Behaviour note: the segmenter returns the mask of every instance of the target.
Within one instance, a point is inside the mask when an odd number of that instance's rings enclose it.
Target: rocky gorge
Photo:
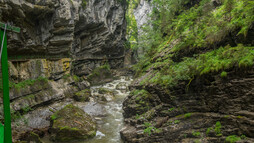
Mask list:
[[[254,73],[253,69],[254,61],[254,3],[250,0],[0,0],[0,21],[15,25],[21,28],[21,34],[8,32],[8,56],[13,143],[60,143],[64,142],[83,143],[145,143],[250,143],[254,142]],[[0,122],[4,125],[3,116],[2,97],[0,97]],[[0,88],[1,94],[4,89]]]

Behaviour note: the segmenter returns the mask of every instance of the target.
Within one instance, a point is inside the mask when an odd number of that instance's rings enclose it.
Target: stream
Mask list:
[[[123,126],[122,103],[125,97],[129,94],[128,86],[131,82],[133,80],[129,77],[122,76],[120,79],[111,82],[100,86],[96,86],[92,87],[91,86],[92,96],[99,94],[99,90],[100,88],[104,88],[116,92],[113,94],[115,94],[113,98],[109,97],[106,97],[109,101],[104,104],[104,106],[106,109],[106,115],[104,118],[103,116],[101,121],[97,121],[98,129],[97,134],[96,132],[96,137],[90,140],[82,142],[83,143],[121,143],[120,131],[123,127]]]
[[[91,89],[92,97],[90,98],[90,102],[82,103],[84,102],[76,102],[73,104],[81,108],[86,112],[95,118],[95,119],[97,123],[97,130],[96,135],[94,138],[83,141],[74,141],[70,143],[122,143],[122,141],[120,135],[120,131],[123,127],[124,122],[123,122],[122,107],[122,103],[124,99],[129,93],[129,91],[128,86],[131,84],[132,78],[128,76],[122,76],[117,79],[105,84],[97,86],[92,86]],[[42,140],[46,143],[52,143],[49,139],[48,137],[47,137]]]

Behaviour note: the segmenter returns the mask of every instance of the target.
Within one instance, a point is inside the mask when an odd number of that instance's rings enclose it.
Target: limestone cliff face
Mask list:
[[[149,14],[151,14],[152,10],[152,3],[151,5],[152,1],[151,0],[145,1],[147,0],[141,0],[140,3],[136,9],[134,9],[134,14],[137,24],[137,25],[139,32],[142,32],[142,29],[141,29],[144,24],[148,24],[148,20],[151,18],[149,18]]]
[[[137,24],[138,32],[138,37],[140,37],[143,33],[144,35],[142,28],[144,26],[147,24],[149,24],[150,17],[148,16],[151,14],[153,6],[152,5],[152,0],[140,0],[140,2],[137,7],[137,8],[133,10],[135,18]],[[140,57],[143,55],[144,55],[144,47],[139,47],[137,50],[137,56]]]
[[[21,59],[38,58],[44,57],[49,58],[60,58],[72,57],[76,66],[73,71],[75,71],[83,69],[88,71],[80,74],[87,74],[92,69],[101,64],[99,61],[104,60],[109,60],[113,67],[121,66],[124,53],[125,27],[125,1],[121,2],[114,0],[106,0],[102,1],[94,0],[0,0],[0,20],[4,22],[11,22],[16,26],[21,27],[21,34],[9,33],[8,50],[10,58],[17,58]],[[117,62],[113,60],[122,61],[117,63]]]

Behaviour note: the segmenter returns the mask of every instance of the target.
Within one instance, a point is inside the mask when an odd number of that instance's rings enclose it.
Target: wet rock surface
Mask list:
[[[80,102],[84,101],[82,102],[86,101],[89,101],[89,97],[91,96],[91,92],[90,89],[86,89],[75,93],[74,98],[76,101],[82,101]]]
[[[91,102],[89,103],[83,107],[84,111],[90,115],[96,117],[101,117],[106,116],[106,110],[104,106],[102,104],[94,102]]]
[[[132,91],[131,95],[126,98],[123,104],[124,115],[126,125],[121,131],[121,136],[124,142],[162,142],[160,143],[174,142],[228,142],[233,135],[241,139],[237,142],[253,142],[253,130],[254,126],[253,121],[253,106],[254,100],[253,96],[254,90],[253,69],[243,71],[231,71],[225,79],[216,74],[197,78],[190,83],[188,90],[186,90],[187,81],[181,83],[176,87],[169,91],[158,86],[154,85],[148,85],[142,90],[137,81],[133,83],[133,88],[140,89],[135,92]],[[138,98],[145,98],[141,100]]]

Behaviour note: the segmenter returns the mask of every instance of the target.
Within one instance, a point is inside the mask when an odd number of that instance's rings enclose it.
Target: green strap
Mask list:
[[[9,82],[8,67],[7,50],[7,37],[5,33],[4,41],[4,45],[3,45],[1,61],[2,66],[3,90],[3,94],[4,112],[4,143],[12,143],[11,126],[11,121],[10,106],[9,89]],[[0,34],[1,44],[3,39],[4,31],[2,30],[0,30]]]

